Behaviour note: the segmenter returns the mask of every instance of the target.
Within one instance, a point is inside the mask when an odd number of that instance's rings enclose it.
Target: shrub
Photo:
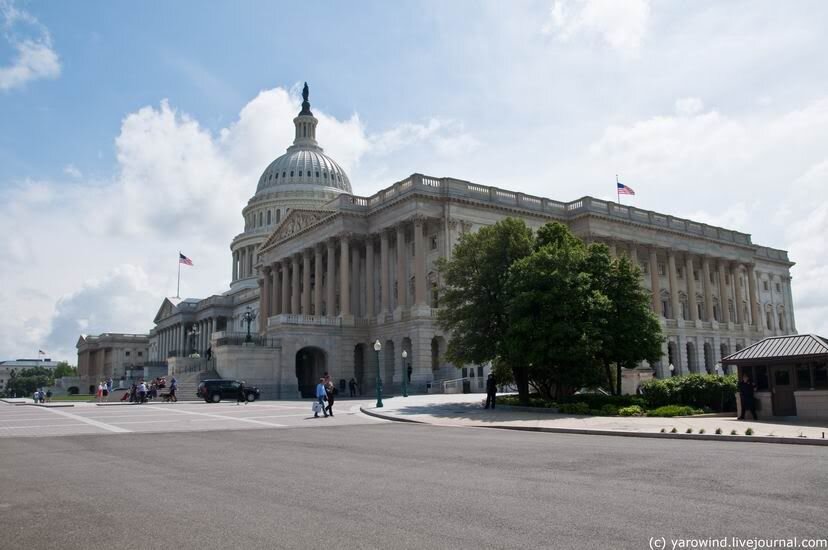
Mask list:
[[[647,416],[656,417],[664,417],[687,416],[700,413],[700,410],[687,406],[669,405],[650,410],[646,414]]]
[[[734,428],[732,431],[731,429],[730,435],[738,435],[738,433]]]
[[[674,426],[670,431],[670,433],[677,433],[677,430]]]
[[[619,410],[614,404],[606,403],[599,411],[599,415],[604,416],[616,416],[619,414]]]
[[[67,389],[68,394],[73,395],[78,395],[79,393],[79,388],[75,386],[72,386]]]
[[[706,407],[713,411],[735,411],[735,395],[737,388],[736,375],[725,376],[693,374],[691,375],[652,380],[641,385],[642,395],[650,407],[659,407],[667,405],[685,405],[700,408]]]
[[[722,430],[721,428],[717,428],[715,431],[715,434],[720,435],[724,432]]]
[[[705,433],[705,429],[703,428],[701,428],[698,433],[700,434],[704,434]]]
[[[751,436],[755,433],[754,432],[752,428],[748,428],[747,430],[746,428],[745,435],[747,436]]]
[[[621,416],[644,416],[644,411],[641,406],[636,405],[632,405],[627,407],[624,407],[618,410],[618,414]]]
[[[665,428],[661,428],[660,433],[665,433],[666,431],[666,429]]]
[[[565,403],[560,405],[559,409],[561,413],[568,414],[585,415],[590,414],[591,409],[587,403],[581,402],[575,403]]]
[[[624,395],[620,396],[597,394],[579,394],[565,397],[560,399],[561,404],[568,403],[586,403],[590,409],[598,410],[602,410],[605,405],[612,405],[619,408],[635,405],[646,408],[647,402],[643,397],[635,395]]]
[[[691,434],[692,434],[692,428],[687,428],[686,432],[684,433]]]

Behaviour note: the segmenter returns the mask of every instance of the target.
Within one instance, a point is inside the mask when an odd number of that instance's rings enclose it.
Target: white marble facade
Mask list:
[[[327,370],[336,381],[356,378],[366,393],[373,391],[378,365],[386,390],[397,391],[405,376],[413,391],[425,391],[428,385],[460,376],[461,371],[444,361],[447,336],[435,324],[441,281],[434,262],[449,255],[462,234],[510,216],[521,218],[535,229],[550,221],[565,222],[581,239],[607,243],[612,254],[630,256],[642,268],[642,284],[653,294],[652,305],[667,334],[662,360],[654,366],[657,376],[693,372],[714,372],[722,357],[768,335],[795,333],[789,260],[786,252],[756,245],[747,234],[587,197],[567,203],[449,178],[436,178],[415,174],[369,197],[353,196],[347,174],[316,144],[316,121],[305,96],[302,112],[295,118],[296,136],[293,145],[264,171],[255,194],[244,209],[245,230],[231,242],[232,279],[230,292],[204,299],[166,303],[156,318],[150,341],[161,335],[159,359],[172,349],[163,337],[171,334],[174,349],[183,349],[188,327],[201,326],[198,352],[211,346],[219,374],[240,377],[269,387],[272,396],[295,397]],[[257,313],[259,342],[253,369],[245,369],[245,351],[231,335],[245,331],[241,318],[248,306]],[[377,339],[383,344],[378,361],[372,345]],[[403,365],[402,350],[409,356]]]

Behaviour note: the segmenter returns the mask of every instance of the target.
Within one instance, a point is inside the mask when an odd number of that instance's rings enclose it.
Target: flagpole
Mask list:
[[[620,206],[620,190],[618,186],[618,176],[616,173],[616,183],[617,197],[617,201]]]
[[[180,264],[181,266],[180,257],[181,254],[179,250],[178,272],[177,283],[177,289],[176,298],[180,298]]]

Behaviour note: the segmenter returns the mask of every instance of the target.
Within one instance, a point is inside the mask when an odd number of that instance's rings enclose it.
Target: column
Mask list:
[[[694,263],[691,255],[687,253],[685,264],[685,275],[688,285],[688,307],[690,319],[694,322],[698,321],[698,311],[696,299],[696,289],[694,273]]]
[[[668,250],[668,274],[671,298],[672,316],[673,319],[679,319],[680,309],[680,304],[677,283],[677,277],[675,255],[672,250]]]
[[[261,308],[260,315],[265,317],[265,319],[272,315],[272,307],[271,303],[272,297],[272,288],[271,269],[269,265],[262,268],[263,278],[263,293],[260,297]]]
[[[360,248],[359,243],[354,243],[351,247],[351,275],[350,279],[352,283],[351,288],[351,308],[353,315],[358,317],[362,314],[361,309],[360,276]]]
[[[657,249],[651,246],[649,259],[650,265],[650,269],[652,297],[652,303],[653,311],[656,316],[662,316],[662,312],[660,296],[660,279],[658,270]]]
[[[388,232],[384,229],[380,234],[380,280],[381,288],[379,313],[384,314],[390,311],[391,295],[390,289],[389,274],[390,265],[389,264],[389,251]]]
[[[749,302],[752,322],[750,323],[758,328],[761,328],[761,322],[759,319],[757,286],[755,273],[753,264],[752,265],[747,266],[747,272],[749,287],[749,294],[748,298]]]
[[[302,314],[307,315],[311,315],[311,250],[306,248],[303,252],[302,283],[302,294],[301,298],[302,310]]]
[[[608,243],[609,254],[611,259],[617,258],[617,249],[615,241],[610,240]]]
[[[728,262],[720,258],[718,262],[719,282],[719,290],[720,312],[719,323],[728,323],[730,320],[729,314],[730,314],[726,280],[726,274]]]
[[[406,302],[407,285],[405,269],[405,262],[406,256],[404,227],[402,223],[396,226],[396,243],[397,265],[396,273],[397,287],[397,308],[401,308],[405,306]]]
[[[630,262],[634,268],[640,268],[638,259],[637,248],[635,244],[631,244],[629,248],[629,255]]]
[[[333,239],[329,239],[327,242],[327,251],[326,256],[327,266],[326,289],[326,315],[331,317],[336,316],[335,287],[335,243]]]
[[[424,243],[424,238],[425,220],[419,217],[414,219],[414,236],[415,258],[414,262],[415,272],[415,290],[414,303],[418,306],[426,306],[426,255]]]
[[[271,308],[272,312],[271,315],[277,315],[282,312],[280,279],[279,266],[278,262],[271,263],[271,272],[272,280],[271,285],[272,289],[271,296]]]
[[[281,297],[282,309],[282,313],[291,313],[290,308],[290,287],[289,260],[283,259],[281,262],[281,280],[282,292]]]
[[[733,273],[733,278],[735,290],[735,306],[737,323],[741,324],[746,322],[743,306],[742,270],[743,266],[739,263]]]
[[[369,234],[366,240],[365,248],[366,252],[366,273],[365,277],[366,287],[366,306],[365,317],[370,318],[375,315],[374,304],[374,298],[375,294],[374,290],[374,242],[373,235]]]
[[[292,263],[291,278],[292,282],[291,297],[291,313],[296,314],[300,314],[300,276],[299,255],[295,253],[292,257]]]
[[[706,256],[703,259],[703,282],[705,305],[706,321],[713,321],[713,310],[712,291],[710,279],[710,258]]]
[[[232,255],[233,260],[232,271],[232,279],[233,281],[237,280],[238,276],[237,266],[238,260],[238,255],[237,251],[234,251]]]
[[[344,317],[351,315],[350,307],[349,260],[349,239],[348,235],[343,235],[340,239],[340,315]]]
[[[318,316],[322,314],[322,284],[323,278],[322,265],[323,259],[321,246],[317,245],[314,248],[314,289],[313,300],[314,314]]]
[[[246,278],[248,275],[247,265],[247,261],[248,251],[246,246],[241,250],[242,256],[242,262],[240,268],[241,272],[240,273],[241,278]]]

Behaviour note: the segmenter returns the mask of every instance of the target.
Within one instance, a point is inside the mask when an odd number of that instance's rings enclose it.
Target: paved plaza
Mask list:
[[[19,405],[0,403],[0,437],[44,437],[91,434],[142,433],[308,427],[321,427],[325,422],[339,425],[358,424],[374,424],[383,421],[359,413],[359,406],[368,403],[363,401],[342,400],[334,404],[334,418],[313,418],[310,401],[261,401],[239,405],[229,400],[217,404],[198,402],[182,402],[171,404],[124,404],[98,405],[94,403],[75,403],[72,407]]]

